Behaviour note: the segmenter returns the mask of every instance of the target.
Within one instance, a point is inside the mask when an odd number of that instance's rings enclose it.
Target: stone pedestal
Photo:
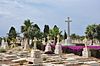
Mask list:
[[[32,64],[32,66],[42,66],[42,62],[41,53],[39,50],[32,50],[31,52],[31,56],[32,57],[28,58],[28,62],[31,62]]]
[[[69,37],[68,36],[66,40],[65,38],[65,45],[70,46],[74,46],[76,44],[72,44],[72,39]]]
[[[53,51],[51,49],[51,48],[50,44],[48,42],[45,48],[45,52]]]
[[[71,44],[72,42],[71,38],[69,37],[67,37],[66,42],[67,44]]]
[[[91,53],[89,49],[87,47],[83,48],[82,55],[82,56],[87,58],[90,57],[91,57]]]
[[[57,54],[62,54],[62,49],[61,44],[57,43],[55,47],[55,49],[54,53]]]

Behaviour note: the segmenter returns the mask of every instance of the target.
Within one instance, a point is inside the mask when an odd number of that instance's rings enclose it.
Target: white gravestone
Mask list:
[[[59,35],[57,36],[58,40],[57,38],[57,43],[55,47],[55,52],[54,50],[55,54],[62,54],[62,47],[60,43],[59,42]]]
[[[85,48],[83,48],[82,55],[82,56],[87,58],[90,57],[91,57],[91,53],[89,49],[88,47],[87,49],[87,41],[85,41]]]
[[[51,49],[49,37],[47,37],[48,41],[46,47],[45,48],[45,52],[53,51]]]
[[[33,66],[41,66],[42,65],[42,61],[41,54],[40,50],[37,50],[36,46],[36,42],[37,40],[38,39],[34,38],[34,49],[31,50],[31,58],[28,59],[28,61],[33,63]]]
[[[6,49],[8,45],[8,43],[3,40],[5,39],[2,39],[1,48]]]
[[[34,50],[32,48],[31,53],[31,59],[30,57],[28,61],[33,63],[33,65],[38,65],[36,66],[42,65],[42,61],[41,54],[40,50],[36,50],[38,49]]]

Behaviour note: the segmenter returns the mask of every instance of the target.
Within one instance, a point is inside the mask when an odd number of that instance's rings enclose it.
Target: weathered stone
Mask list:
[[[91,57],[91,53],[89,49],[87,47],[83,48],[82,55],[82,56],[87,58],[90,57]]]
[[[37,65],[36,66],[42,65],[42,63],[41,52],[38,50],[34,50],[32,49],[31,53],[31,57],[27,59],[27,61],[32,63],[33,65],[33,66]]]
[[[26,58],[19,58],[21,59],[13,60],[11,61],[13,62],[22,62],[26,61]]]

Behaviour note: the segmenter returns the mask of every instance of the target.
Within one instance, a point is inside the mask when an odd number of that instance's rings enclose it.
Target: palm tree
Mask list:
[[[60,35],[61,36],[62,31],[58,30],[60,29],[55,25],[54,25],[53,29],[50,29],[49,34],[52,38],[52,39],[56,40],[54,41],[57,42],[57,35]]]
[[[27,47],[24,49],[27,49],[28,46],[29,48],[29,33],[32,26],[33,22],[32,22],[28,19],[24,21],[24,25],[22,26],[21,27],[21,32],[23,33],[25,42],[26,42],[28,43],[25,43],[25,47]]]

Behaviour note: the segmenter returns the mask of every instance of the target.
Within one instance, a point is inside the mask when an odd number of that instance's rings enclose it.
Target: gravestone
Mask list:
[[[42,61],[40,49],[39,51],[36,47],[36,43],[37,39],[35,37],[34,39],[34,49],[31,50],[31,56],[32,57],[28,58],[28,62],[31,62],[32,64],[32,66],[42,66]]]
[[[55,47],[55,52],[54,50],[55,54],[60,54],[58,55],[62,54],[62,47],[60,43],[59,42],[59,38],[60,38],[58,34],[57,39],[58,37],[57,42],[57,43]]]
[[[89,49],[90,48],[85,47],[84,49],[83,47],[82,56],[87,58],[91,57],[91,53]]]
[[[8,45],[8,43],[3,40],[5,39],[2,39],[1,46],[1,48],[6,49]]]
[[[48,41],[47,44],[45,48],[45,52],[51,52],[52,51],[51,48],[50,43],[49,36],[47,37]]]

